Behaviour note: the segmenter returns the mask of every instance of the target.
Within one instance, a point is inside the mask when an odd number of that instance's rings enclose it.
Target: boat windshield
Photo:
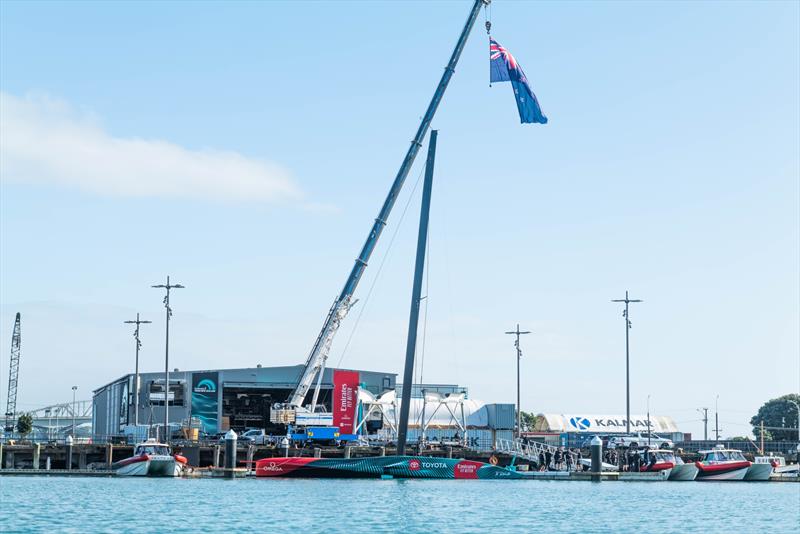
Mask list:
[[[136,453],[137,455],[141,455],[145,454],[150,455],[168,455],[170,454],[168,446],[163,445],[142,445],[137,448]]]
[[[713,462],[736,461],[744,461],[745,459],[741,451],[733,450],[718,450],[709,452],[706,456],[705,461]]]
[[[674,463],[675,461],[674,454],[670,452],[658,452],[657,455],[657,459],[662,462],[670,462]]]

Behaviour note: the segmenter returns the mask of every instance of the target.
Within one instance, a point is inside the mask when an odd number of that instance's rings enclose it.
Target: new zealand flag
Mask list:
[[[543,115],[536,97],[530,87],[527,79],[522,69],[510,52],[497,43],[494,39],[490,38],[490,82],[497,82],[510,81],[514,91],[520,117],[522,123],[536,123],[547,124],[547,118]]]

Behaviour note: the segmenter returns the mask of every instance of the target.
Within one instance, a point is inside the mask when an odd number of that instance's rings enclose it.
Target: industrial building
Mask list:
[[[269,426],[271,403],[285,401],[296,386],[304,369],[303,365],[292,366],[188,371],[176,370],[170,373],[168,402],[170,424],[183,424],[194,418],[200,421],[203,431],[209,434],[230,429],[239,430],[252,427],[265,428]],[[92,402],[92,434],[98,438],[121,435],[125,427],[135,422],[135,374],[127,374],[95,390]],[[138,403],[138,420],[140,425],[152,425],[163,424],[164,416],[165,388],[164,372],[152,373],[140,373]],[[358,371],[361,388],[376,395],[396,387],[396,373]],[[325,368],[321,381],[319,402],[331,410],[334,368]]]

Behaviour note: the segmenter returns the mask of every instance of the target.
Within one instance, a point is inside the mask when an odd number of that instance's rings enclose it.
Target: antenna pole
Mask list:
[[[152,321],[141,320],[138,312],[135,320],[124,321],[125,324],[136,324],[134,335],[136,343],[135,372],[134,395],[134,423],[137,427],[139,424],[139,399],[140,393],[139,391],[140,387],[139,366],[139,352],[141,345],[139,334],[140,334],[140,324],[150,324]]]
[[[623,313],[626,325],[625,329],[626,337],[626,433],[630,434],[630,380],[629,357],[629,331],[631,327],[631,323],[629,317],[629,303],[636,303],[643,302],[642,300],[634,299],[630,299],[628,291],[626,289],[625,298],[621,299],[612,300],[612,302],[625,302],[625,309]]]
[[[167,291],[163,301],[165,306],[166,324],[165,347],[165,384],[164,391],[165,395],[164,402],[164,443],[169,443],[170,436],[169,427],[169,326],[172,313],[170,306],[170,290],[173,289],[185,288],[180,284],[171,284],[168,275],[166,284],[152,285],[153,288],[163,288]]]

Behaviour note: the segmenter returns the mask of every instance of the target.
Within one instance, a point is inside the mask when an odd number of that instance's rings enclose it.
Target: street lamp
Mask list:
[[[520,362],[522,354],[520,343],[520,335],[532,333],[529,331],[521,331],[518,323],[515,331],[508,331],[504,334],[516,335],[515,343],[517,358],[517,438],[521,438],[521,411],[520,388]]]
[[[631,322],[629,318],[629,303],[637,303],[642,302],[642,300],[629,298],[628,292],[626,289],[625,298],[612,300],[612,302],[625,302],[625,309],[623,313],[626,324],[626,433],[630,434],[630,383],[629,360],[629,331],[631,328]]]
[[[165,284],[152,285],[151,288],[161,288],[166,289],[166,294],[163,300],[166,312],[166,325],[165,348],[165,385],[164,390],[165,394],[164,403],[164,429],[165,443],[169,443],[169,381],[169,325],[172,312],[170,305],[170,289],[185,288],[180,284],[171,284],[169,275]]]
[[[73,395],[72,408],[72,429],[71,433],[73,437],[75,437],[76,419],[76,394],[77,386],[72,386]]]
[[[719,420],[718,413],[718,404],[719,394],[717,394],[715,400],[715,441],[718,442],[720,438]]]
[[[138,428],[139,422],[139,398],[140,394],[139,390],[140,386],[139,365],[139,351],[141,347],[141,343],[139,335],[140,331],[140,324],[150,324],[152,321],[140,320],[139,312],[137,313],[136,320],[123,321],[127,324],[135,324],[136,326],[134,333],[134,337],[136,342],[135,374],[134,393],[134,423]]]

